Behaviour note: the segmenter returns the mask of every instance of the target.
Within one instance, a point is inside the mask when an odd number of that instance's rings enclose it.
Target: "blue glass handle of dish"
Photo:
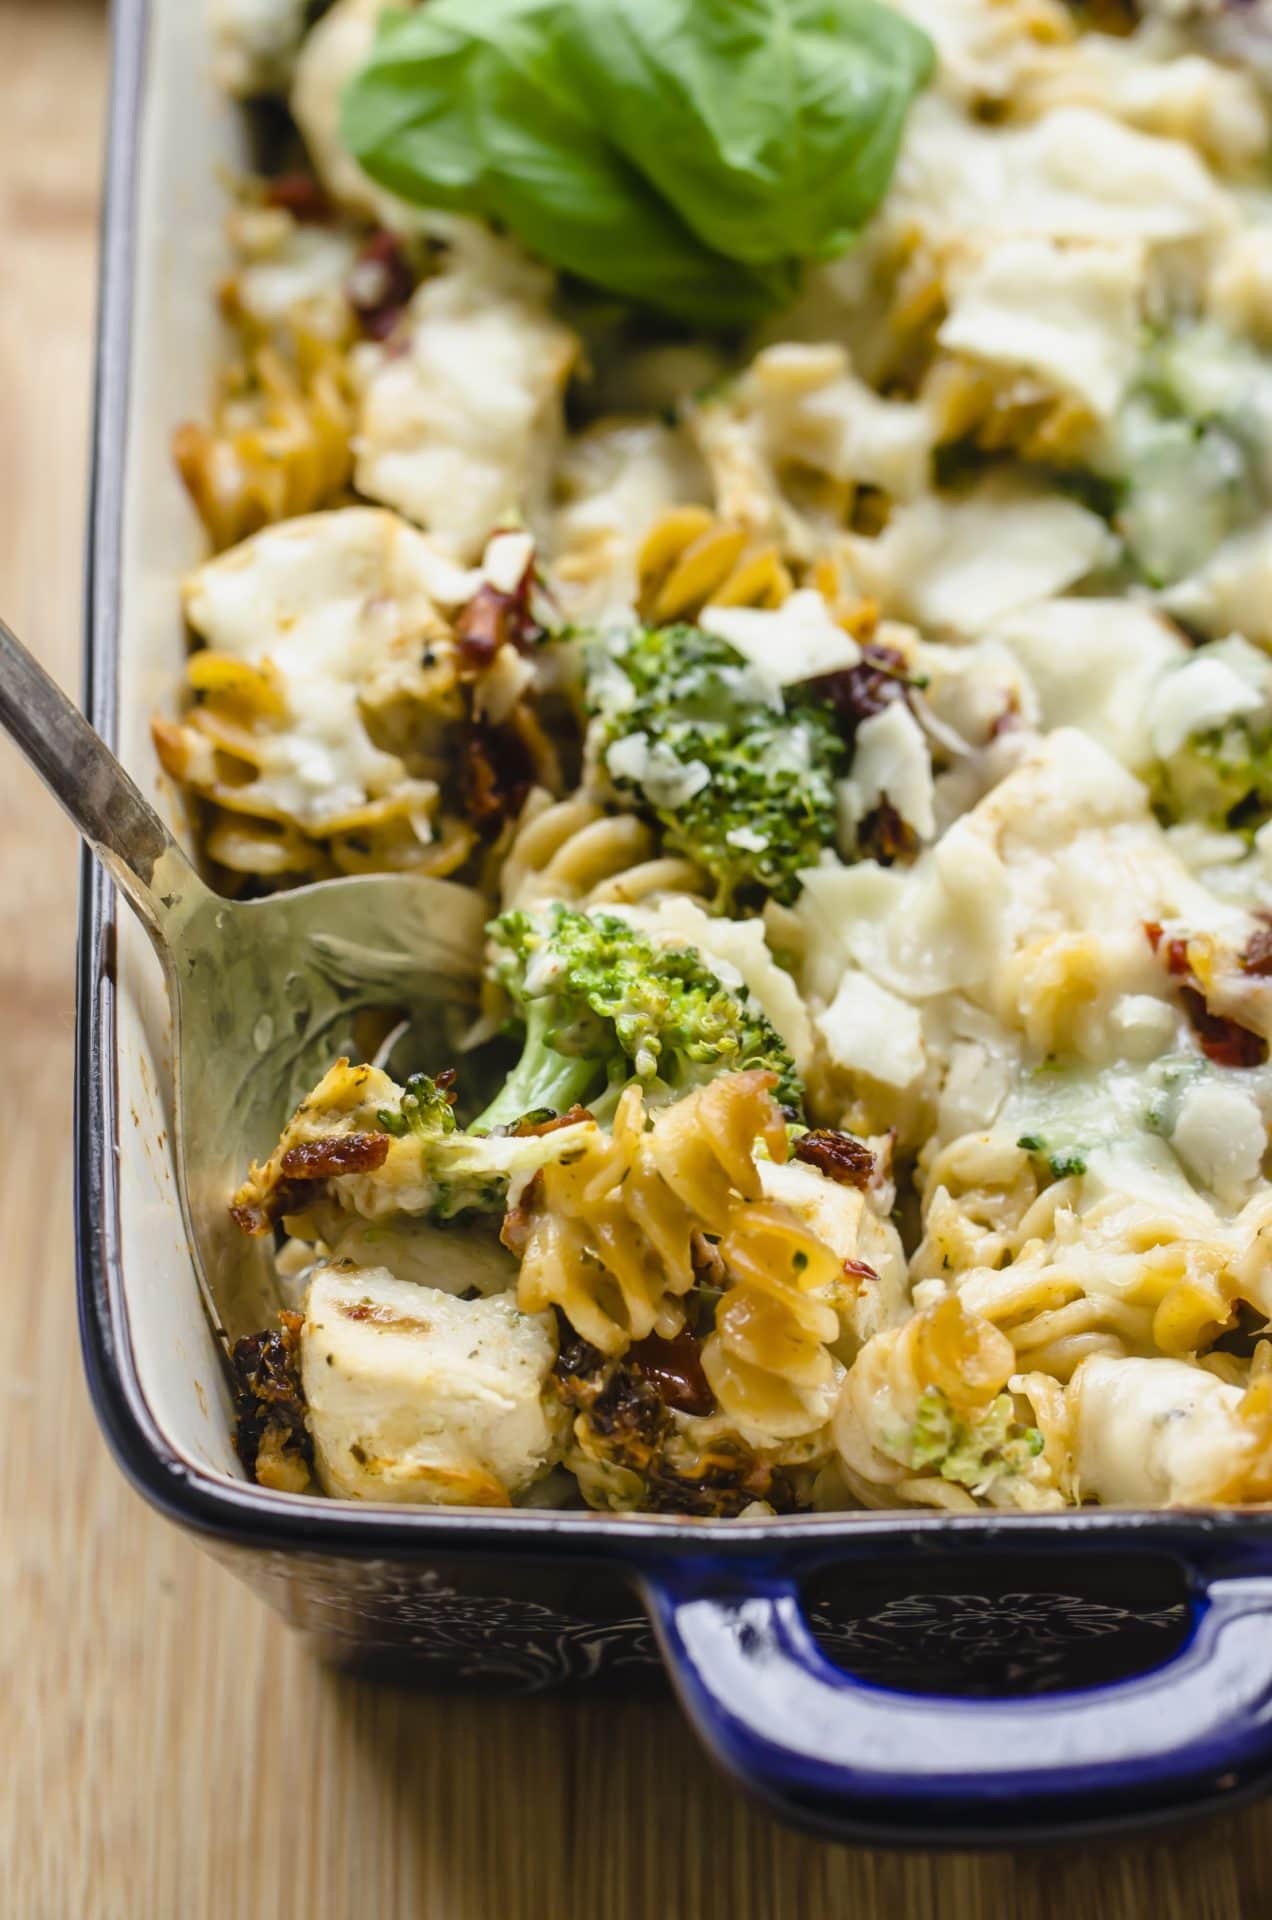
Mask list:
[[[809,1629],[796,1580],[717,1564],[710,1575],[681,1562],[646,1581],[646,1598],[679,1695],[710,1750],[739,1781],[786,1816],[843,1838],[963,1845],[1158,1817],[1226,1800],[1272,1774],[1272,1578],[1232,1578],[1194,1587],[1190,1637],[1168,1662],[1152,1671],[1109,1684],[1021,1699],[969,1698],[900,1692],[854,1677],[828,1660]]]

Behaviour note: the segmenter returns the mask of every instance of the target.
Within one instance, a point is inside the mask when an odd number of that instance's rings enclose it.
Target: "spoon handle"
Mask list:
[[[155,810],[147,802],[127,772],[79,710],[12,631],[0,619],[0,721],[106,867],[161,946],[167,946],[166,929],[173,907],[205,892],[203,884]]]

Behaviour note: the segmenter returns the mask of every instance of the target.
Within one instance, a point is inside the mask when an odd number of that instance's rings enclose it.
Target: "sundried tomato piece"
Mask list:
[[[300,1143],[287,1150],[280,1163],[280,1171],[285,1178],[299,1180],[320,1180],[376,1170],[385,1163],[391,1139],[387,1133],[362,1133],[356,1132]]]
[[[655,1389],[665,1405],[689,1415],[706,1416],[715,1409],[715,1398],[702,1368],[700,1342],[687,1329],[672,1338],[651,1335],[630,1347],[626,1358]]]
[[[304,1318],[298,1314],[286,1311],[279,1314],[279,1331],[266,1331],[239,1339],[231,1353],[235,1392],[235,1447],[247,1473],[257,1479],[258,1464],[266,1454],[272,1463],[269,1484],[284,1484],[284,1478],[302,1486],[312,1465],[313,1453],[299,1368],[299,1340]],[[292,1474],[280,1477],[277,1469],[291,1455]]]
[[[541,638],[542,630],[531,610],[531,592],[534,582],[534,565],[532,557],[515,589],[508,592],[486,581],[460,612],[455,622],[455,632],[462,656],[469,667],[479,671],[489,667],[502,644],[510,644],[525,653]]]
[[[1181,937],[1173,937],[1166,942],[1164,951],[1167,970],[1172,977],[1182,977],[1191,973],[1191,964],[1188,953],[1188,941]]]
[[[298,170],[274,178],[267,183],[263,197],[265,205],[285,211],[300,224],[324,224],[332,219],[334,211],[332,204],[322,185],[314,175]]]
[[[372,236],[361,249],[346,279],[345,292],[363,333],[369,338],[382,341],[394,330],[414,292],[415,276],[400,239],[392,233],[381,231]]]
[[[832,708],[846,737],[850,738],[863,721],[883,711],[886,706],[907,695],[907,664],[901,652],[887,646],[868,644],[862,649],[862,658],[856,665],[816,678],[808,683],[809,692]]]
[[[1213,1013],[1208,1007],[1200,989],[1192,985],[1183,985],[1181,995],[1185,1010],[1203,1051],[1214,1064],[1235,1068],[1252,1068],[1264,1064],[1268,1055],[1267,1043],[1259,1036],[1229,1017]]]
[[[1272,976],[1272,925],[1262,924],[1255,929],[1245,947],[1241,960],[1243,970],[1250,974],[1260,977]]]
[[[843,1271],[846,1277],[865,1281],[876,1282],[879,1278],[877,1270],[865,1262],[852,1258],[845,1258],[842,1263]]]
[[[813,1166],[827,1177],[839,1183],[863,1189],[869,1185],[876,1172],[876,1159],[872,1150],[851,1135],[833,1129],[812,1129],[795,1141],[792,1152],[795,1158]]]
[[[901,815],[885,794],[873,810],[862,819],[857,828],[857,843],[860,852],[866,857],[875,859],[883,866],[914,859],[919,849],[918,837],[914,829]]]
[[[463,658],[470,665],[481,669],[489,666],[501,646],[510,640],[510,625],[515,606],[514,598],[486,582],[462,610],[456,622],[455,633]]]
[[[518,814],[535,782],[535,767],[526,743],[514,726],[490,726],[474,722],[461,739],[459,767],[462,803],[466,815],[480,831],[494,835],[506,820]]]

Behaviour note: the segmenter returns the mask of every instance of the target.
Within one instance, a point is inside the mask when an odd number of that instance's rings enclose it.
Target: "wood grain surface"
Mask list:
[[[72,1286],[70,1135],[76,850],[70,830],[12,754],[0,745],[0,1082],[8,1089],[0,1129],[3,1364],[0,1368],[0,1920],[399,1920],[779,1920],[1257,1920],[1272,1912],[1272,1808],[1121,1845],[1006,1857],[872,1855],[827,1846],[783,1832],[714,1777],[670,1703],[470,1702],[375,1692],[325,1673],[259,1603],[129,1493],[98,1436],[80,1375]],[[88,0],[0,0],[0,607],[68,685],[77,684],[97,191],[105,70],[104,19]]]

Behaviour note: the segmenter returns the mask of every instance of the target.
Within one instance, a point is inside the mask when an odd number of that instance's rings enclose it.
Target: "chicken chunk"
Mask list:
[[[545,1388],[556,1357],[551,1318],[520,1313],[511,1294],[467,1301],[433,1288],[396,1280],[384,1269],[333,1266],[319,1271],[308,1290],[301,1342],[301,1367],[318,1476],[326,1492],[352,1498],[426,1504],[505,1505],[540,1477],[560,1454],[562,1417]]]

